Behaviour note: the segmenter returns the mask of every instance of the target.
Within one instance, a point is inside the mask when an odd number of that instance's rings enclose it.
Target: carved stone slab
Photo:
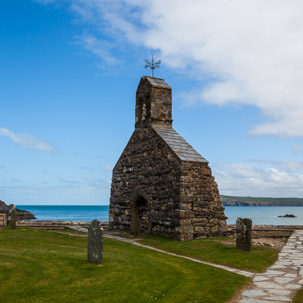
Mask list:
[[[102,263],[103,243],[103,229],[101,226],[101,222],[97,220],[93,220],[89,228],[88,233],[88,243],[87,260],[89,263],[100,264],[104,264]]]
[[[236,248],[242,250],[251,251],[252,247],[252,220],[248,218],[237,218],[236,223]]]

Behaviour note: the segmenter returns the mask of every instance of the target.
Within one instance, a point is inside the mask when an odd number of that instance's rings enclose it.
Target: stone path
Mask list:
[[[287,244],[282,249],[275,264],[270,267],[265,273],[255,274],[253,281],[252,289],[246,290],[242,293],[239,303],[276,303],[291,302],[297,290],[302,288],[303,282],[303,230],[295,230],[288,240]]]

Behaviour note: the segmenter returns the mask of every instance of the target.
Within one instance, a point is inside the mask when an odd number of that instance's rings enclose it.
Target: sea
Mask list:
[[[225,206],[225,213],[228,218],[227,224],[235,224],[238,217],[247,218],[251,218],[253,223],[257,225],[303,225],[303,207],[299,207],[293,206],[294,207],[280,206]],[[18,208],[29,211],[35,215],[38,220],[51,220],[74,221],[91,221],[95,219],[102,221],[108,221],[109,206],[79,206],[35,205],[17,205]],[[277,217],[292,213],[297,218],[283,218]]]

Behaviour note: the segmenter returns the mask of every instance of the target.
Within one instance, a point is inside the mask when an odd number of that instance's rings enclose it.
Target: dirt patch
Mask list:
[[[253,239],[252,241],[253,245],[262,246],[267,246],[275,248],[281,250],[284,245],[287,241],[287,238],[259,238],[257,239]]]

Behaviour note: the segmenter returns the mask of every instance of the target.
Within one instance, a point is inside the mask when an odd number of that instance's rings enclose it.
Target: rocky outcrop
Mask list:
[[[17,216],[18,216],[17,220],[23,220],[36,219],[36,218],[33,214],[28,211],[22,210],[17,208]],[[8,214],[9,210],[9,209],[8,205],[4,202],[0,200],[0,213],[3,213]]]
[[[221,198],[222,201],[224,206],[303,206],[303,199],[301,198],[282,198],[250,197],[246,197],[226,196],[222,195]]]
[[[224,206],[278,206],[278,204],[275,205],[275,204],[264,202],[245,201],[222,201]]]

